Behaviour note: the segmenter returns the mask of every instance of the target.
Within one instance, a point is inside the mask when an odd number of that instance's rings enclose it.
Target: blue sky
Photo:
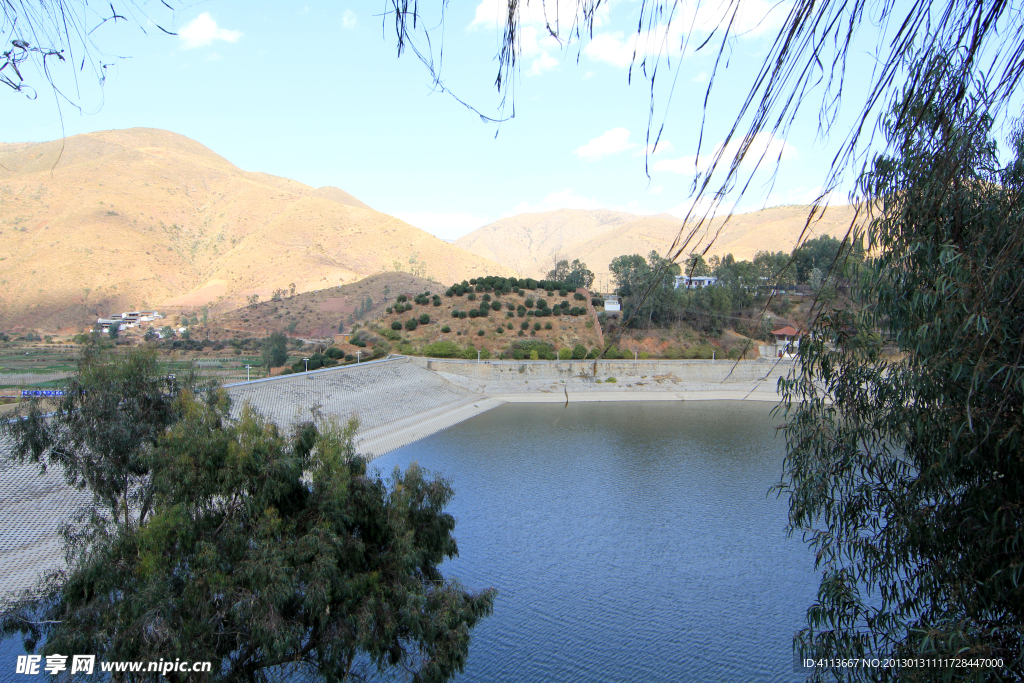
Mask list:
[[[191,137],[244,169],[289,177],[313,186],[334,185],[375,207],[449,240],[508,214],[563,208],[608,208],[643,213],[686,214],[694,174],[724,137],[787,8],[759,0],[744,0],[740,37],[730,43],[729,65],[713,90],[700,157],[696,148],[706,79],[713,66],[714,50],[682,53],[670,47],[671,67],[662,62],[655,99],[655,124],[666,123],[661,144],[647,159],[651,177],[645,174],[645,141],[650,87],[634,63],[633,84],[627,78],[634,47],[642,56],[651,43],[634,38],[640,2],[620,0],[607,4],[598,17],[594,37],[561,45],[544,34],[540,0],[529,3],[524,19],[522,64],[508,97],[514,102],[515,118],[499,125],[486,123],[447,94],[434,91],[428,70],[410,53],[397,59],[392,25],[379,15],[385,3],[325,2],[293,3],[211,0],[171,13],[157,3],[142,4],[149,17],[179,34],[167,36],[141,18],[145,32],[130,22],[106,23],[93,36],[113,65],[102,89],[87,75],[78,80],[82,113],[65,103],[61,108],[66,134],[139,126],[163,128]],[[445,15],[442,77],[454,93],[487,115],[500,116],[500,96],[493,86],[500,33],[495,0],[452,3]],[[765,135],[757,144],[782,157],[780,172],[770,191],[761,176],[737,207],[741,210],[809,201],[818,193],[832,151],[816,139],[815,108],[785,142]],[[6,92],[3,142],[59,139],[62,129],[53,94],[43,90],[35,102]],[[717,6],[705,3],[696,16],[687,8],[671,32],[650,38],[678,46],[682,27],[692,24],[691,45],[704,39],[721,18]],[[666,109],[666,95],[675,81],[672,102]],[[546,11],[563,10],[550,0]],[[433,33],[435,53],[442,33]]]

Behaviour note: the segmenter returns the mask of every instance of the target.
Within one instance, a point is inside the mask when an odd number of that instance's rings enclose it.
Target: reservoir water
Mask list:
[[[786,502],[767,492],[781,475],[784,445],[769,414],[772,404],[757,402],[628,403],[507,404],[371,462],[386,474],[413,461],[450,480],[456,493],[448,509],[455,515],[460,557],[443,565],[443,572],[473,589],[498,588],[494,613],[474,629],[468,664],[458,683],[564,683],[581,681],[653,683],[799,681],[805,677],[793,671],[792,639],[817,591],[812,554],[799,539],[785,536]],[[23,653],[19,639],[0,640],[0,682],[46,678],[14,675],[15,655]]]
[[[473,589],[498,588],[494,613],[474,629],[468,666],[459,682],[559,683],[573,681],[657,682],[798,681],[804,678],[793,671],[792,639],[817,591],[812,554],[799,539],[785,536],[786,502],[767,491],[780,477],[785,446],[769,415],[772,404],[728,402],[508,404],[373,461],[384,473],[414,461],[451,481],[456,495],[448,510],[455,515],[460,557],[445,564],[442,571]]]

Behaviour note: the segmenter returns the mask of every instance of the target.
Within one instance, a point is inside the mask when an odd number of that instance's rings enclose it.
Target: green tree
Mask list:
[[[574,289],[582,287],[588,288],[592,285],[594,278],[594,274],[578,259],[574,259],[571,265],[568,260],[561,260],[557,262],[555,268],[547,273],[547,280],[554,282],[560,282],[565,284]]]
[[[910,94],[894,109],[885,129],[894,155],[879,156],[859,186],[878,213],[869,228],[878,256],[855,268],[857,309],[826,312],[813,334],[801,341],[797,376],[780,383],[786,399],[787,476],[779,488],[790,496],[790,528],[809,539],[824,578],[797,644],[803,656],[836,658],[864,656],[995,657],[1004,659],[1005,669],[952,668],[902,672],[900,680],[1019,680],[1024,667],[1024,507],[1024,444],[1024,366],[1021,362],[1021,341],[1024,337],[1024,230],[1024,129],[1018,127],[1012,137],[1013,162],[1000,170],[985,99],[979,97],[957,107]],[[929,92],[956,88],[957,61],[924,62],[914,78]],[[843,671],[843,679],[890,680],[882,670]]]
[[[688,275],[695,276],[707,276],[712,274],[712,270],[700,253],[692,253],[686,258],[686,263],[683,268],[684,272]]]
[[[649,268],[645,259],[639,254],[616,256],[609,265],[609,270],[615,279],[616,287],[616,293],[622,296],[634,296],[639,294],[642,290],[649,273]]]
[[[83,349],[75,375],[67,381],[64,394],[47,416],[41,403],[34,399],[21,406],[13,419],[2,425],[3,434],[12,442],[12,456],[16,461],[38,463],[41,467],[56,466],[61,468],[69,485],[90,490],[97,504],[110,515],[115,525],[122,526],[146,520],[151,509],[153,494],[151,476],[152,454],[162,433],[179,418],[173,406],[176,395],[183,389],[195,387],[198,380],[192,371],[178,372],[172,377],[161,371],[154,351],[138,348],[122,353],[92,344]]]
[[[446,481],[429,477],[416,465],[385,480],[369,473],[352,445],[357,424],[302,423],[289,438],[248,407],[232,421],[226,394],[216,389],[199,394],[170,390],[154,376],[152,357],[135,353],[109,367],[87,364],[74,405],[58,413],[55,422],[43,422],[38,414],[12,428],[19,444],[16,458],[64,468],[69,481],[84,481],[113,515],[83,515],[64,533],[68,569],[52,573],[0,612],[0,634],[22,634],[28,651],[92,653],[106,660],[211,660],[211,681],[258,681],[277,674],[313,675],[324,680],[347,681],[372,669],[408,673],[414,681],[447,681],[465,666],[471,628],[492,610],[493,592],[470,593],[442,576],[438,565],[457,554],[453,517],[443,511],[453,493]]]
[[[268,369],[285,365],[287,360],[287,336],[282,332],[274,332],[263,340],[262,349],[262,359],[263,363]]]

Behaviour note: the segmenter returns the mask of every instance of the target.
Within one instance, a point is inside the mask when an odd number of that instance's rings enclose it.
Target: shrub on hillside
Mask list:
[[[478,336],[483,336],[485,335],[485,331],[483,329],[479,329],[477,333]]]
[[[587,349],[581,344],[577,343],[573,348],[571,353],[571,357],[577,360],[581,360],[585,358],[587,354]]]
[[[402,327],[402,323],[399,321],[393,321],[391,324],[391,329],[394,330],[400,330]]]
[[[419,323],[424,325],[429,324],[431,320],[429,315],[423,312],[418,319]]]
[[[441,329],[441,332],[444,333],[448,333],[451,331],[449,326],[448,325],[444,325]]]
[[[524,317],[526,314],[527,310],[525,306],[521,304],[516,308],[516,310],[518,317]]]
[[[586,297],[581,293],[579,292],[575,292],[573,296],[574,296],[574,300],[580,301],[584,301]]]
[[[450,298],[454,296],[455,292],[453,288],[448,288],[445,293],[445,296]]]
[[[533,328],[535,331],[539,331],[541,328],[541,324],[539,323],[534,323]]]
[[[546,322],[544,326],[544,329],[549,330],[553,329],[553,326],[551,322]]]
[[[394,331],[393,329],[382,330],[381,335],[385,338],[392,341],[396,341],[401,339],[401,336],[399,332]]]
[[[523,321],[520,326],[522,328],[521,329],[525,330],[529,328],[529,322]]]
[[[406,330],[411,331],[417,329],[418,324],[415,318],[411,318],[405,322],[404,326]]]
[[[602,306],[603,308],[603,298],[599,297],[592,297],[591,300],[591,304],[596,307],[598,306]]]
[[[506,329],[502,326],[498,326],[495,331],[499,334],[503,334],[505,330]]]
[[[352,354],[345,354],[344,356],[344,360],[351,362],[355,360],[355,356]]]
[[[386,314],[392,314],[393,310],[393,307],[390,307],[390,306],[385,309]]]
[[[535,349],[530,351],[530,360],[539,360],[539,355],[538,351]]]
[[[330,358],[336,360],[341,358],[345,355],[343,351],[337,347],[332,346],[325,351],[325,355]]]
[[[488,302],[491,300],[491,296],[489,294],[485,293],[481,298],[483,302]]]
[[[455,343],[451,341],[438,341],[426,345],[423,349],[423,354],[427,356],[441,358],[453,358],[458,356],[461,352],[460,347]]]
[[[472,318],[476,319],[475,318],[479,317],[479,310],[477,309],[471,309],[468,313],[469,317]]]
[[[535,303],[535,300],[531,297],[527,297],[524,303],[525,307],[529,309],[534,307]]]
[[[471,292],[467,295],[467,299],[471,301],[475,301],[476,299],[476,294]]]
[[[500,302],[498,301],[493,301],[491,304],[491,309],[495,311],[500,311],[502,307]]]
[[[558,291],[559,295],[563,297],[567,296],[568,292],[569,291],[563,288]]]
[[[642,360],[646,360],[650,359],[651,355],[649,352],[644,351],[639,353],[639,359]]]
[[[403,302],[407,301],[407,296],[403,294],[399,295],[396,299],[397,302]]]
[[[568,347],[563,347],[558,350],[558,360],[568,360],[572,358],[572,350]]]
[[[477,357],[477,352],[474,346],[471,344],[464,349],[462,353],[462,358],[470,360],[475,360]]]
[[[485,360],[491,358],[491,354],[489,350],[485,348],[480,350],[480,358]]]
[[[511,348],[514,352],[518,348],[528,355],[530,351],[537,351],[542,357],[555,356],[555,351],[553,346],[549,343],[537,340],[517,340],[512,343]]]
[[[595,347],[590,350],[587,354],[585,359],[597,359],[599,354],[599,350]]]

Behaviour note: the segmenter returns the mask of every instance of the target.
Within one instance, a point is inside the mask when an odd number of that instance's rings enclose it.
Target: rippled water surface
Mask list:
[[[780,477],[784,445],[768,414],[772,404],[727,402],[653,403],[509,404],[372,462],[386,472],[414,461],[451,480],[457,494],[448,509],[456,516],[460,557],[444,565],[445,576],[457,577],[471,589],[498,588],[495,611],[474,630],[469,663],[459,681],[519,682],[618,681],[794,681],[791,636],[800,625],[817,585],[811,554],[798,539],[785,536],[786,501],[766,492]]]

